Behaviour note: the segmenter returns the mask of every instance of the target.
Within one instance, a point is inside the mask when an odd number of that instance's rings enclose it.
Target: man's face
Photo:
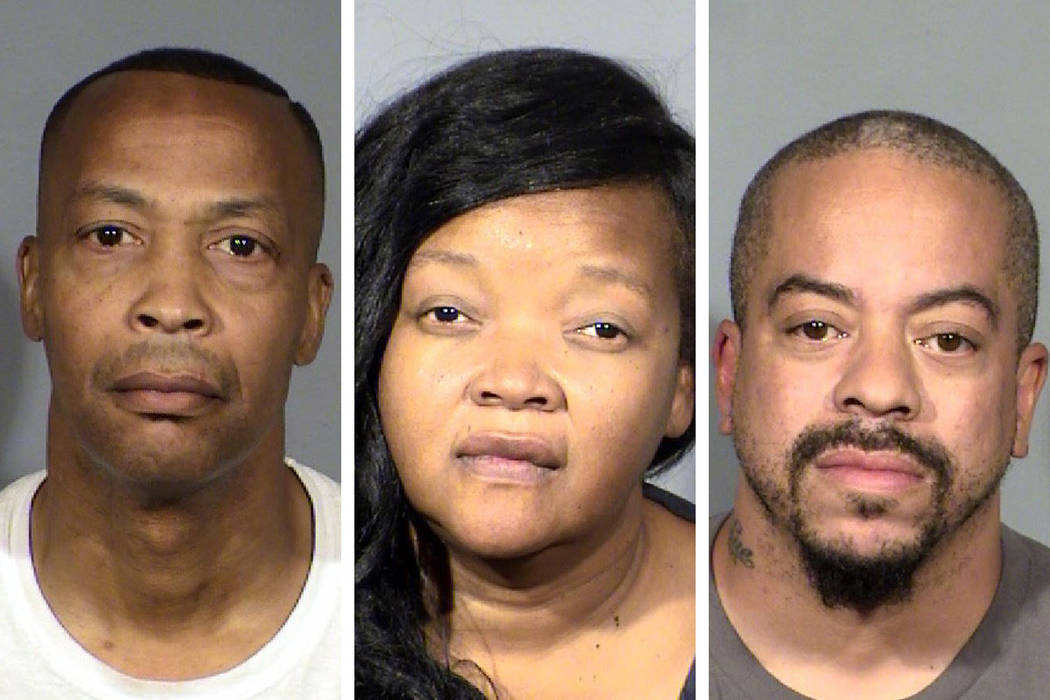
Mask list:
[[[776,525],[789,529],[807,546],[856,564],[920,560],[939,539],[957,528],[994,493],[1012,452],[1023,456],[1034,403],[1045,372],[1045,348],[1032,345],[1017,360],[1017,299],[1003,275],[1008,211],[994,186],[955,170],[946,169],[885,150],[866,150],[786,167],[773,181],[769,247],[754,276],[743,333],[729,323],[721,330],[740,350],[721,351],[719,377],[722,429],[733,434],[747,482]]]
[[[27,239],[20,250],[23,320],[28,336],[44,341],[53,384],[49,437],[53,453],[87,458],[124,480],[194,485],[217,475],[264,445],[280,458],[283,446],[283,410],[292,363],[310,362],[320,341],[331,284],[328,270],[312,261],[322,213],[317,168],[307,144],[285,101],[254,89],[179,74],[141,71],[114,74],[91,84],[75,101],[43,158],[37,239]]]
[[[684,433],[692,417],[692,368],[679,362],[680,318],[671,240],[674,219],[664,196],[652,187],[622,186],[532,194],[494,202],[460,216],[439,227],[415,252],[403,282],[401,307],[383,357],[378,393],[383,429],[409,500],[451,547],[482,557],[510,558],[530,554],[561,543],[611,532],[663,437]]]

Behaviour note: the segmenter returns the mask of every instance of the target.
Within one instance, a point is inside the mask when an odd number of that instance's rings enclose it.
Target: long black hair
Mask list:
[[[432,231],[456,216],[488,202],[527,193],[617,183],[655,184],[667,194],[678,222],[676,279],[681,301],[681,357],[695,366],[694,333],[695,146],[693,137],[678,125],[647,83],[610,59],[562,49],[529,49],[486,54],[448,70],[397,99],[357,132],[355,147],[355,437],[355,689],[362,697],[433,698],[480,698],[478,690],[451,669],[439,650],[428,650],[423,631],[424,622],[451,609],[451,584],[446,551],[407,503],[382,431],[378,406],[378,379],[383,354],[399,307],[402,281],[412,253]],[[652,474],[675,462],[693,443],[695,424],[680,437],[663,439],[647,472]]]

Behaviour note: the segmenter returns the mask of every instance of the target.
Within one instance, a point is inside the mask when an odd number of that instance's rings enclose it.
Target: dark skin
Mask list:
[[[663,436],[679,437],[691,424],[694,402],[692,366],[681,358],[679,297],[674,281],[673,216],[663,193],[648,185],[624,185],[540,193],[494,201],[443,224],[417,249],[402,286],[402,305],[384,353],[378,392],[384,432],[407,497],[448,548],[454,597],[447,648],[453,659],[468,659],[485,673],[487,681],[463,662],[452,665],[488,694],[502,698],[627,697],[676,698],[695,653],[694,526],[643,498],[640,478]],[[534,454],[501,454],[500,440],[533,446]],[[439,628],[426,629],[437,655],[444,652]]]
[[[321,340],[333,283],[327,267],[314,261],[322,214],[320,174],[312,151],[284,99],[253,89],[174,73],[132,71],[104,77],[82,91],[47,147],[42,164],[37,236],[24,239],[18,255],[23,324],[27,337],[44,342],[53,384],[48,420],[47,478],[34,499],[31,523],[33,564],[43,593],[63,627],[94,656],[132,677],[178,680],[212,675],[239,664],[270,640],[294,607],[310,566],[313,538],[310,502],[294,474],[283,466],[285,401],[292,365],[312,362]]]

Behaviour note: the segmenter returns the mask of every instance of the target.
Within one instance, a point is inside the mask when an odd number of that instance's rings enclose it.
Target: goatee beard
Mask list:
[[[879,607],[908,600],[912,592],[915,573],[947,531],[945,504],[954,469],[946,449],[934,440],[921,440],[905,433],[890,422],[873,429],[863,427],[858,421],[852,420],[826,427],[812,426],[801,433],[792,446],[789,461],[790,500],[793,505],[790,528],[800,547],[801,559],[811,584],[827,607],[847,607],[864,615]],[[933,474],[935,480],[932,499],[933,512],[915,542],[884,546],[876,555],[862,556],[820,541],[806,525],[800,504],[800,484],[804,469],[822,453],[835,447],[853,447],[866,451],[895,451],[910,457]],[[863,518],[878,517],[885,509],[884,499],[857,495],[850,503],[854,511]]]
[[[946,512],[946,502],[954,472],[953,462],[946,449],[936,440],[914,438],[890,423],[869,429],[855,419],[828,426],[810,426],[797,437],[788,455],[789,490],[787,502],[754,478],[750,470],[745,468],[744,475],[775,525],[779,519],[774,501],[788,508],[787,527],[799,546],[800,558],[809,581],[825,605],[832,608],[844,607],[866,614],[881,606],[906,601],[911,595],[915,574],[949,529]],[[809,526],[801,505],[800,488],[803,473],[823,452],[836,447],[852,447],[866,451],[891,451],[906,455],[931,472],[934,482],[931,498],[932,511],[914,542],[886,544],[877,554],[864,556],[851,551],[849,543],[830,543],[820,538]],[[857,516],[867,519],[877,518],[892,506],[892,500],[884,497],[856,494],[850,500],[849,505]],[[999,479],[974,503],[962,522],[993,493]]]
[[[879,607],[907,601],[911,596],[915,574],[946,531],[942,521],[927,523],[916,543],[892,548],[886,547],[876,555],[864,557],[818,541],[803,529],[800,523],[792,527],[800,549],[801,560],[811,585],[819,595],[823,604],[830,608],[845,607],[865,616]]]

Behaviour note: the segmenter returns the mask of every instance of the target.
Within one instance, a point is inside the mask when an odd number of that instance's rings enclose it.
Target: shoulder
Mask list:
[[[341,502],[340,485],[330,477],[313,468],[302,464],[287,456],[284,463],[293,470],[303,485],[314,504],[315,509],[320,508],[340,508]]]
[[[682,497],[647,483],[642,485],[645,499],[644,514],[646,526],[651,536],[656,559],[662,566],[682,572],[689,572],[688,581],[695,581],[695,505]]]
[[[338,561],[340,557],[341,517],[341,497],[340,484],[321,472],[297,462],[293,459],[286,457],[285,462],[288,467],[293,470],[306,491],[313,511],[315,536],[315,562],[319,559],[331,559]]]
[[[695,504],[680,496],[647,482],[643,485],[643,494],[646,499],[659,505],[679,518],[695,523]]]
[[[46,477],[46,470],[39,470],[20,477],[14,481],[9,483],[0,490],[0,504],[7,504],[13,502],[21,502],[31,497]]]
[[[959,668],[980,674],[961,697],[972,698],[995,697],[1007,699],[1016,698],[1045,697],[1046,689],[1050,684],[1050,665],[1046,661],[1046,650],[1050,643],[1050,549],[1038,542],[1003,525],[1001,533],[1002,549],[1002,571],[999,584],[991,606],[974,634],[943,676],[949,676]]]
[[[1027,607],[1031,613],[1038,613],[1040,620],[1039,624],[1046,629],[1046,636],[1050,641],[1050,548],[1004,525],[1001,536],[1003,549],[1002,571],[998,595],[1009,596],[1011,605]]]
[[[21,477],[0,490],[0,530],[5,533],[10,532],[13,525],[23,519],[27,521],[33,496],[47,475],[44,469]]]

